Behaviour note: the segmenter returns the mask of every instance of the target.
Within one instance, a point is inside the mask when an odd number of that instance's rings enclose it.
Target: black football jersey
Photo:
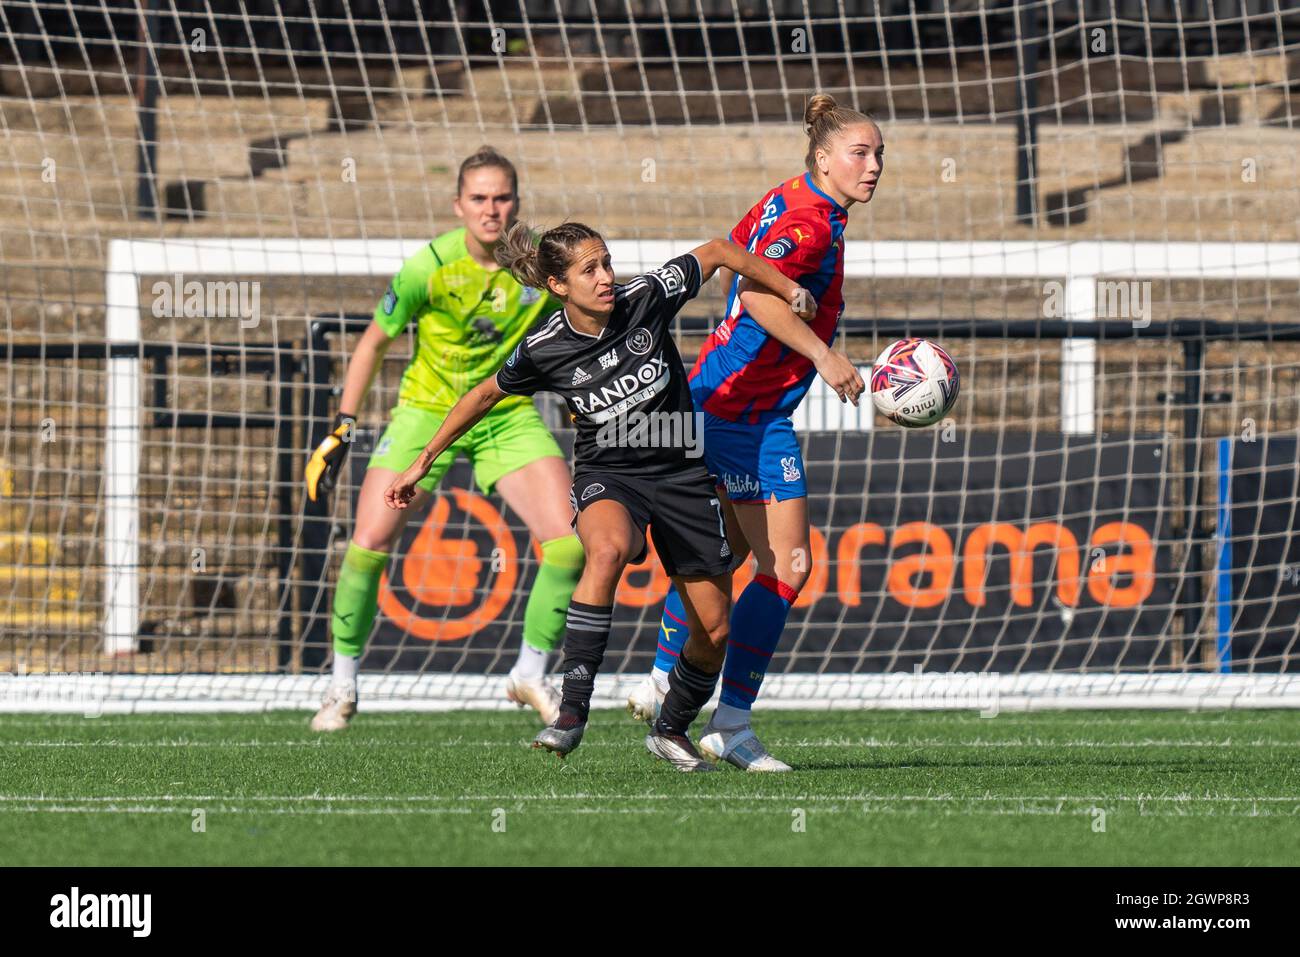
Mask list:
[[[528,395],[547,390],[563,397],[576,424],[575,474],[597,470],[626,471],[633,474],[665,474],[693,466],[702,468],[702,435],[687,383],[686,373],[670,330],[670,322],[686,302],[698,294],[702,276],[699,262],[690,253],[674,258],[661,267],[615,287],[615,306],[599,337],[575,331],[562,309],[540,322],[497,371],[497,386],[506,393]]]

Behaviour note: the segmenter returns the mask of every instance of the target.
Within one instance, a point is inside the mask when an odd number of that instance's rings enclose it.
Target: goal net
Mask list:
[[[1300,293],[1300,12],[1282,0],[971,3],[688,0],[446,3],[266,0],[250,3],[4,1],[0,14],[0,269],[6,356],[0,410],[0,709],[302,707],[316,701],[327,680],[331,596],[370,448],[386,423],[413,340],[396,339],[369,393],[342,484],[322,507],[306,502],[302,467],[335,415],[347,360],[402,259],[459,222],[450,208],[459,161],[488,142],[520,169],[521,216],[540,226],[583,220],[607,236],[619,276],[629,277],[728,230],[771,186],[802,172],[804,103],[817,91],[876,116],[887,144],[886,170],[871,204],[850,210],[840,347],[864,370],[889,341],[915,335],[939,341],[959,365],[963,390],[949,420],[908,432],[815,386],[798,414],[813,528],[809,575],[775,657],[760,705],[853,707],[1268,706],[1300,704],[1300,328],[1295,321]],[[496,706],[517,648],[538,554],[517,514],[478,491],[463,461],[402,535],[387,569],[362,669],[361,694],[371,708]],[[613,703],[651,666],[666,578],[654,555],[623,576],[598,702]],[[680,316],[676,332],[687,364],[722,312],[724,291],[714,280]],[[573,439],[560,405],[544,396],[538,406],[566,450]]]

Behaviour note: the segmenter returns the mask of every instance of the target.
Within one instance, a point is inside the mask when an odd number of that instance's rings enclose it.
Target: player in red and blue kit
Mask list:
[[[777,186],[749,211],[730,234],[730,240],[767,259],[816,298],[818,307],[810,323],[799,321],[777,295],[736,276],[728,294],[726,317],[704,344],[690,376],[691,395],[704,420],[704,457],[727,501],[728,538],[737,556],[752,552],[759,566],[755,577],[738,598],[733,609],[719,705],[699,741],[701,752],[750,771],[786,771],[790,767],[769,754],[750,728],[750,711],[781,635],[789,612],[810,572],[810,543],[803,456],[790,417],[819,373],[843,401],[856,402],[866,385],[851,362],[832,348],[843,307],[844,234],[850,205],[870,201],[884,164],[881,132],[869,115],[836,106],[831,96],[813,96],[805,115],[810,141],[806,160],[807,172]],[[681,598],[671,589],[666,599],[654,672],[628,700],[633,716],[652,721],[689,629]]]
[[[816,377],[814,362],[778,340],[747,312],[740,296],[740,277],[736,277],[729,290],[726,317],[704,344],[690,376],[692,396],[705,415],[709,463],[734,504],[765,503],[774,493],[778,500],[806,497],[799,448],[790,418]],[[801,277],[819,305],[809,329],[827,348],[833,343],[843,307],[843,231],[847,221],[847,209],[816,186],[809,172],[776,186],[731,231],[730,240],[774,262],[786,276]]]

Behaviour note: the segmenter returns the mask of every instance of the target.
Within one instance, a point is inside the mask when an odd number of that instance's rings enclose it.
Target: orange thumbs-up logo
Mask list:
[[[440,494],[400,565],[401,587],[418,605],[457,611],[473,605],[488,580],[486,594],[467,614],[437,619],[425,617],[408,608],[391,589],[386,573],[380,580],[379,607],[392,623],[417,637],[432,641],[451,641],[465,638],[496,620],[511,599],[518,576],[516,541],[498,511],[486,498],[455,487],[451,491],[457,507],[490,533],[493,545],[492,556],[481,556],[478,544],[468,538],[448,539],[442,537],[452,510],[448,496]]]

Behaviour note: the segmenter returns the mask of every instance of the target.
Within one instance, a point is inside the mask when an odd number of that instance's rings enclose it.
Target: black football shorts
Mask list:
[[[660,476],[640,477],[619,473],[592,471],[577,476],[571,489],[571,502],[576,512],[580,512],[599,500],[613,500],[623,505],[644,537],[648,526],[660,561],[669,576],[712,577],[731,571],[736,564],[725,534],[725,523],[714,479],[703,467]],[[647,549],[643,548],[630,562],[636,565],[645,559]]]

